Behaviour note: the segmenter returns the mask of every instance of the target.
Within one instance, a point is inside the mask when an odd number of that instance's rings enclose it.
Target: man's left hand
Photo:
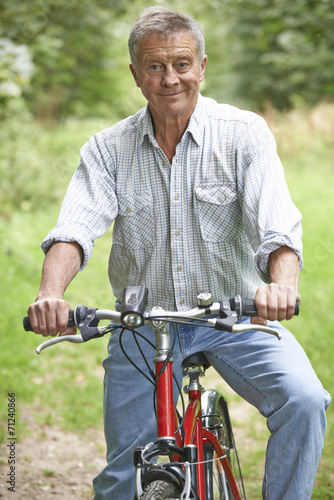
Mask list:
[[[250,320],[252,324],[266,325],[268,320],[273,321],[277,320],[279,321],[291,319],[294,315],[296,302],[301,300],[300,296],[294,286],[288,286],[280,284],[272,283],[267,286],[260,286],[257,291],[255,298],[255,304],[259,315],[254,317]]]

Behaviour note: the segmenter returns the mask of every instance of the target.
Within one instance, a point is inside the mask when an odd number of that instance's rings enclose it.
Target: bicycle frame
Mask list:
[[[190,376],[190,384],[187,389],[189,400],[183,422],[184,432],[184,439],[182,439],[180,431],[177,431],[178,421],[174,408],[173,385],[172,360],[171,358],[164,367],[170,351],[170,337],[168,324],[161,321],[152,321],[156,342],[156,356],[154,360],[157,385],[156,392],[157,440],[148,454],[150,458],[159,455],[169,455],[172,462],[179,462],[181,453],[190,462],[191,478],[191,485],[199,500],[206,500],[204,457],[204,444],[209,443],[213,446],[219,461],[227,477],[234,500],[241,500],[238,488],[225,453],[215,435],[203,427],[201,400],[202,388],[199,383],[199,376],[204,373],[200,366],[189,369],[186,375]],[[181,499],[189,500],[190,486],[186,480]],[[138,477],[137,482],[137,495],[140,499],[142,490]],[[188,455],[183,453],[187,448],[193,451]],[[138,460],[136,454],[135,465]]]

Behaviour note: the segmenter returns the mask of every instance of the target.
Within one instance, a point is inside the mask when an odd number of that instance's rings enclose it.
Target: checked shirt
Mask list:
[[[158,305],[167,309],[185,310],[196,305],[196,295],[202,291],[211,292],[215,301],[237,294],[253,298],[258,286],[269,280],[268,259],[270,253],[282,245],[292,248],[297,253],[302,267],[301,216],[291,199],[286,183],[282,166],[276,151],[275,141],[264,120],[259,116],[199,95],[197,104],[171,164],[155,141],[151,117],[148,107],[113,126],[94,135],[82,148],[80,163],[69,185],[56,226],[41,244],[45,253],[55,241],[78,242],[85,253],[82,268],[87,264],[93,249],[95,239],[102,236],[113,223],[113,239],[109,260],[108,273],[115,297],[120,298],[126,285],[146,285],[149,290],[149,306]]]

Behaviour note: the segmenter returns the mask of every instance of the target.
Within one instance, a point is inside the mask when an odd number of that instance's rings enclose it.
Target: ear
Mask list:
[[[141,88],[140,87],[139,81],[138,77],[137,72],[133,64],[131,62],[129,66],[129,67],[132,74],[136,83],[137,87]]]
[[[205,55],[202,60],[200,67],[200,82],[202,82],[204,78],[205,72],[207,61],[207,55]]]

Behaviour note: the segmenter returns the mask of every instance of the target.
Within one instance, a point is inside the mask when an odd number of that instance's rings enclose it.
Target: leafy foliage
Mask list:
[[[253,107],[263,109],[268,102],[278,109],[290,108],[295,104],[304,103],[314,105],[324,99],[334,99],[334,67],[332,63],[332,56],[334,48],[334,3],[327,0],[297,0],[293,2],[286,0],[274,3],[269,0],[235,1],[231,0],[229,14],[230,23],[229,32],[232,39],[232,50],[234,57],[230,68],[235,76],[235,94],[240,96]]]
[[[95,103],[103,102],[104,85],[113,63],[109,53],[109,46],[113,39],[110,27],[123,10],[123,3],[115,0],[71,0],[43,0],[39,2],[20,0],[14,3],[3,0],[1,35],[8,37],[16,44],[26,45],[32,55],[35,69],[30,88],[25,90],[25,96],[34,114],[40,117],[58,117],[75,112],[76,103],[81,101],[93,109]]]
[[[56,119],[71,115],[82,116],[124,116],[135,111],[142,102],[140,93],[135,87],[128,69],[127,39],[130,28],[139,13],[153,3],[177,9],[191,15],[198,20],[204,29],[209,60],[203,92],[219,100],[251,108],[263,109],[268,102],[278,109],[289,108],[296,104],[304,103],[313,105],[324,99],[334,99],[334,68],[332,61],[334,46],[334,4],[329,0],[284,0],[274,3],[269,0],[224,0],[203,0],[199,3],[188,0],[48,0],[0,0],[1,23],[0,36],[30,55],[35,72],[18,86],[26,104],[34,115],[45,120]],[[0,67],[0,87],[9,89],[6,79],[11,83],[13,76],[2,71],[3,63]],[[0,107],[4,107],[9,102],[4,103],[0,96]],[[12,95],[9,100],[15,100],[18,96]]]
[[[24,107],[21,98],[23,90],[29,81],[33,73],[34,69],[30,54],[26,45],[15,45],[10,39],[4,38],[0,38],[0,117],[5,118],[11,114],[13,100],[20,103],[21,107],[21,112]]]

